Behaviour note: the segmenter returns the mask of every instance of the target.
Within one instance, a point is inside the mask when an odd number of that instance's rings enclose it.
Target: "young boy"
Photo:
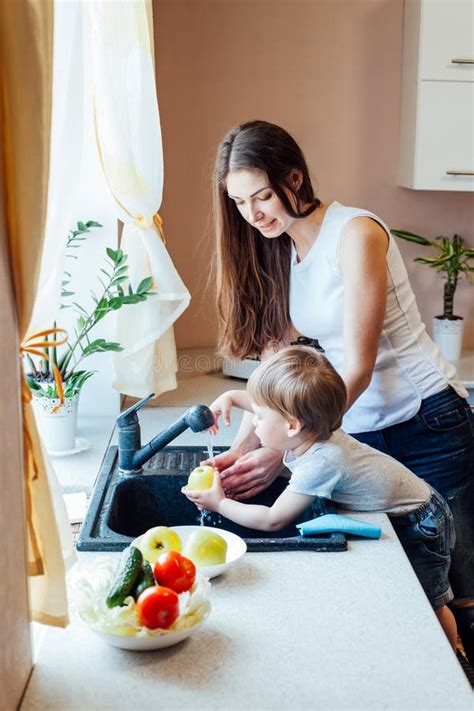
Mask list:
[[[228,391],[214,401],[210,407],[215,417],[214,432],[218,427],[219,416],[229,425],[231,407],[235,406],[254,413],[255,431],[263,446],[285,452],[284,463],[292,473],[287,488],[271,507],[242,503],[226,497],[218,475],[214,477],[213,488],[202,491],[188,491],[183,487],[183,493],[199,507],[214,511],[241,525],[266,531],[279,530],[293,521],[318,497],[331,499],[343,508],[354,511],[386,512],[452,646],[456,647],[456,622],[447,604],[453,597],[448,579],[451,551],[454,544],[454,529],[451,511],[442,497],[395,459],[359,442],[340,429],[346,403],[345,384],[326,358],[309,347],[291,346],[278,352],[262,363],[249,379],[247,391]]]

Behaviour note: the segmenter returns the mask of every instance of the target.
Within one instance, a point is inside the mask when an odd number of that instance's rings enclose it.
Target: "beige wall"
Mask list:
[[[405,228],[431,237],[457,232],[473,243],[473,194],[406,190],[397,186],[403,11],[403,0],[154,0],[157,81],[165,153],[165,185],[163,214],[170,253],[193,298],[191,305],[175,326],[178,347],[210,345],[216,342],[212,294],[208,306],[204,300],[203,288],[212,251],[210,232],[210,174],[216,145],[228,128],[242,121],[259,118],[281,124],[293,134],[302,147],[318,183],[320,197],[370,209],[380,215],[392,227]],[[442,307],[442,281],[432,269],[411,262],[420,253],[420,248],[402,242],[401,246],[424,321],[428,322]],[[462,282],[456,295],[455,310],[473,323],[474,290]],[[473,328],[465,339],[474,347]]]

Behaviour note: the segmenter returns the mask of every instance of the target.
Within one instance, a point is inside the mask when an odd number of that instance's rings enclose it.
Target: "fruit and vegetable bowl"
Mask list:
[[[73,569],[68,576],[68,589],[71,611],[74,617],[84,624],[110,645],[134,651],[154,650],[177,644],[192,634],[210,614],[211,606],[208,598],[210,583],[189,560],[177,553],[168,574],[165,585],[159,582],[159,565],[149,566],[137,548],[130,546],[119,556],[108,557],[98,561],[91,561]]]
[[[227,571],[243,556],[247,549],[245,541],[239,536],[229,531],[214,527],[191,525],[169,527],[159,526],[150,529],[134,540],[132,544],[141,550],[144,558],[153,564],[163,551],[170,550],[176,550],[193,561],[199,572],[208,578],[213,578]]]

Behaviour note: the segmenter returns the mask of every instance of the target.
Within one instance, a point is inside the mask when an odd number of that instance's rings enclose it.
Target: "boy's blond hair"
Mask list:
[[[326,358],[312,348],[304,346],[289,346],[276,353],[266,360],[253,372],[248,382],[247,390],[251,399],[255,404],[278,411],[285,419],[298,418],[302,423],[305,431],[315,436],[318,441],[325,441],[340,427],[346,406],[347,394],[343,380]]]

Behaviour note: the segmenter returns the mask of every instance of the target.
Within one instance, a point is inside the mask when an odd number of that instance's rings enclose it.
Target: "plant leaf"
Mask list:
[[[142,299],[140,295],[136,294],[130,294],[123,297],[122,300],[124,304],[135,304],[139,303]]]
[[[25,378],[27,383],[31,390],[40,391],[41,391],[41,388],[34,378],[30,376],[26,375]]]
[[[109,307],[114,310],[118,310],[123,304],[123,300],[122,297],[118,296],[114,297],[109,300]]]
[[[153,278],[151,277],[147,277],[141,281],[136,290],[137,294],[143,294],[147,292],[148,290],[152,288],[153,282]]]
[[[87,311],[79,304],[77,302],[73,302],[74,306],[80,311],[87,317],[88,315]]]
[[[432,244],[432,242],[421,236],[407,231],[393,229],[390,230],[392,234],[405,240],[428,246]]]
[[[115,278],[114,278],[110,285],[113,285],[114,286],[122,283],[128,281],[128,276],[119,276]]]
[[[435,266],[439,264],[444,264],[448,262],[451,258],[451,255],[448,255],[444,257],[426,258],[419,257],[414,260],[416,262],[427,264],[431,266]]]
[[[83,349],[83,354],[88,355],[95,353],[109,351],[119,351],[123,350],[120,344],[116,342],[108,342],[101,338],[93,341]]]

